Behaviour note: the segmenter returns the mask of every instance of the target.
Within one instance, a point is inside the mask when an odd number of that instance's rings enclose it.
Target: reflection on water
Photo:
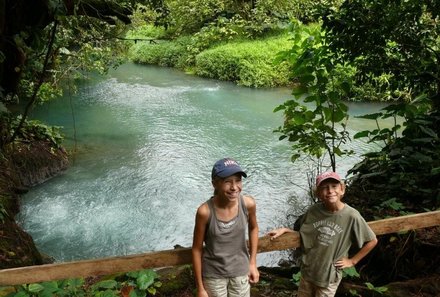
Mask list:
[[[309,162],[290,163],[290,144],[279,140],[272,131],[282,123],[282,114],[272,112],[275,107],[291,97],[289,89],[258,90],[239,87],[230,83],[198,78],[170,69],[127,64],[112,72],[108,77],[100,78],[81,86],[77,95],[60,98],[36,109],[33,117],[61,127],[66,136],[66,146],[73,151],[71,167],[62,175],[34,188],[24,196],[19,221],[33,237],[39,249],[59,261],[66,261],[132,254],[173,248],[177,244],[188,247],[192,244],[195,209],[213,193],[210,178],[211,167],[217,159],[228,156],[236,158],[249,175],[244,181],[244,193],[253,195],[257,202],[257,215],[261,236],[270,229],[286,224],[287,213],[299,214],[309,204],[305,194],[307,173],[314,165]],[[259,265],[275,265],[280,253],[259,254]],[[343,175],[359,157],[355,156],[339,160],[339,170]],[[349,129],[362,130],[375,122],[353,119]],[[354,104],[350,107],[354,115],[359,111],[378,110],[380,106]],[[360,154],[369,148],[365,143],[353,142],[350,146]]]

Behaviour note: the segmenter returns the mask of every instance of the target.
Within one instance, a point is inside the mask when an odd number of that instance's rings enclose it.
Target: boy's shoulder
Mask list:
[[[246,201],[254,201],[255,203],[255,198],[253,196],[246,194],[247,195],[242,195],[242,198]]]
[[[208,201],[204,201],[197,209],[197,215],[203,216],[204,217],[208,217],[210,213],[209,204],[208,206]]]
[[[255,207],[256,206],[256,202],[253,196],[247,195],[243,195],[242,197],[245,204],[248,209],[251,207]]]
[[[353,214],[360,215],[360,212],[355,208],[346,203],[345,204],[345,210],[349,213]]]
[[[306,214],[315,210],[320,209],[324,209],[323,203],[321,202],[317,202],[313,204],[308,207],[305,213]]]

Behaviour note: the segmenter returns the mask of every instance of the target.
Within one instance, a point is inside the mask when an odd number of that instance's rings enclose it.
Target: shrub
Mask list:
[[[158,39],[163,38],[166,34],[165,28],[151,25],[141,25],[143,26],[136,27],[136,29],[135,30],[131,30],[127,32],[126,37],[128,39],[147,39],[149,38],[154,39]]]
[[[200,76],[236,82],[240,85],[252,87],[273,87],[287,84],[288,80],[288,69],[287,65],[281,65],[275,66],[273,62],[278,52],[288,49],[291,45],[287,35],[283,34],[277,36],[255,41],[236,41],[229,43],[223,44],[205,51],[196,56],[196,74]]]
[[[175,67],[181,69],[185,69],[188,65],[188,55],[186,48],[190,37],[182,37],[172,41],[163,41],[151,43],[143,42],[139,42],[131,47],[128,54],[129,59],[135,63],[156,65],[170,67]]]

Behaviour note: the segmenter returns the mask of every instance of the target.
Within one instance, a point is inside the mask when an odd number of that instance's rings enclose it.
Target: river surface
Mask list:
[[[65,145],[72,154],[70,167],[65,173],[31,189],[22,199],[21,211],[17,219],[27,232],[31,234],[40,251],[51,256],[58,262],[108,257],[171,249],[176,245],[191,247],[195,213],[198,206],[210,197],[213,191],[210,179],[211,169],[216,160],[227,156],[237,159],[249,176],[243,183],[243,193],[254,196],[257,203],[257,216],[261,237],[272,228],[286,225],[289,216],[291,224],[310,202],[305,193],[307,173],[315,167],[311,162],[290,163],[290,145],[272,131],[282,124],[282,112],[273,113],[274,108],[292,97],[290,89],[251,89],[237,86],[231,83],[194,77],[173,69],[131,64],[125,64],[104,77],[90,76],[90,80],[79,85],[78,94],[69,94],[34,109],[32,117],[52,125],[61,126],[66,138]],[[351,116],[378,111],[382,106],[358,103],[349,105]],[[276,265],[282,253],[275,252],[258,255],[259,265]],[[349,127],[352,133],[374,126],[372,121],[351,118]],[[338,170],[342,175],[360,158],[356,156],[337,160]],[[359,154],[371,148],[364,143],[357,141],[349,145]]]

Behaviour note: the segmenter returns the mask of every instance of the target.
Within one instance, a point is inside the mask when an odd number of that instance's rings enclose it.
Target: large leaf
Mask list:
[[[139,275],[137,278],[137,284],[140,289],[144,290],[148,288],[153,284],[156,277],[157,277],[157,273],[154,271],[149,269],[147,270],[143,270]]]

